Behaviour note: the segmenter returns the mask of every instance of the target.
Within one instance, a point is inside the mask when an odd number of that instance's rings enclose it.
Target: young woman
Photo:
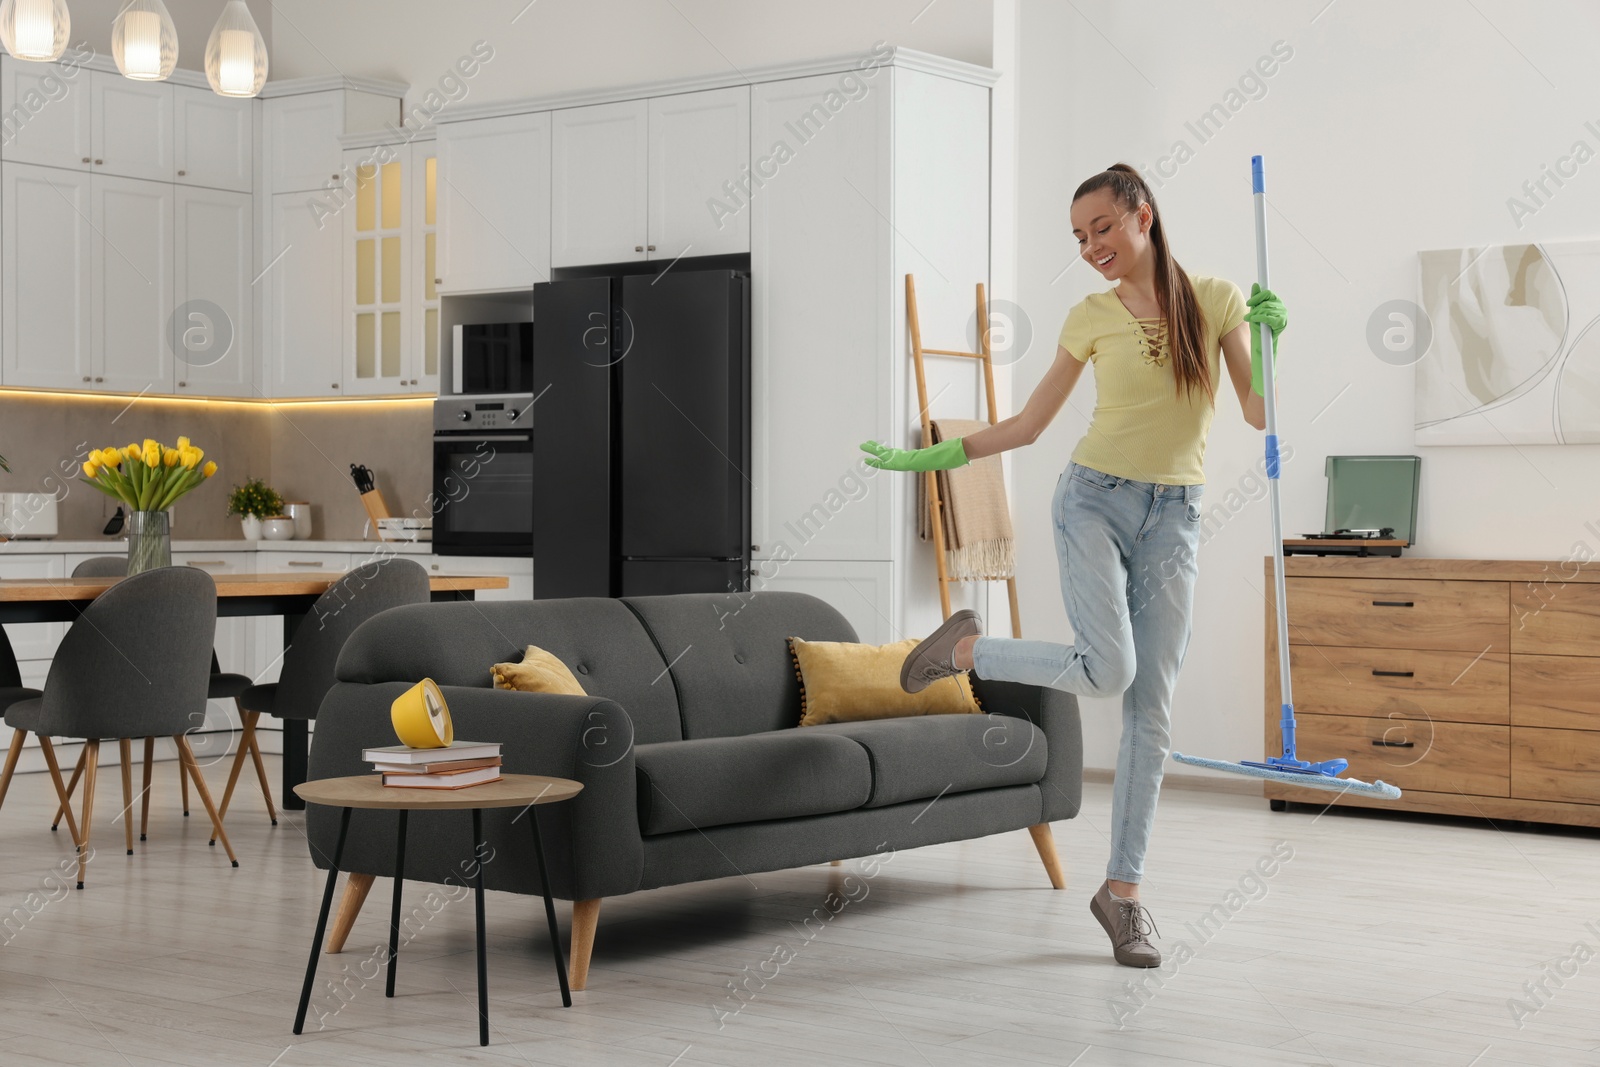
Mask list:
[[[1051,508],[1063,596],[1075,644],[982,636],[977,614],[959,610],[910,654],[901,681],[912,692],[956,672],[1059,688],[1083,696],[1123,696],[1123,725],[1113,793],[1110,863],[1089,908],[1107,932],[1119,964],[1155,967],[1162,957],[1148,939],[1153,925],[1137,894],[1165,761],[1170,751],[1170,702],[1190,636],[1206,440],[1224,362],[1248,424],[1264,428],[1259,335],[1250,323],[1267,323],[1276,334],[1287,323],[1283,305],[1273,293],[1254,288],[1249,302],[1229,280],[1187,275],[1173,258],[1152,191],[1132,167],[1120,163],[1080,184],[1069,212],[1082,257],[1115,287],[1087,297],[1068,312],[1054,362],[1019,414],[970,435],[913,451],[865,443],[870,465],[893,470],[937,471],[1034,442],[1059,412],[1088,362],[1095,364],[1096,404],[1090,425],[1058,482]]]

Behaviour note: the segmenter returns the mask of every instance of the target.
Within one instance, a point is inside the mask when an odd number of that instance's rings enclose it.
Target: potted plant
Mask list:
[[[249,480],[243,485],[234,487],[229,495],[227,515],[240,515],[244,537],[249,540],[259,540],[262,536],[261,519],[282,515],[283,500],[278,492],[258,478]]]
[[[217,463],[204,460],[204,451],[192,445],[188,437],[179,437],[175,448],[150,439],[120,447],[92,450],[82,468],[85,481],[128,507],[128,574],[171,565],[169,508],[185,494],[216,473]]]

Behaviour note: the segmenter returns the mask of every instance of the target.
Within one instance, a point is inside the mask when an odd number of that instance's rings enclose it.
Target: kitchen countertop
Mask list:
[[[173,539],[171,546],[174,552],[307,552],[311,551],[365,553],[380,547],[395,554],[427,555],[433,552],[432,542],[389,541],[325,540],[251,541],[240,538],[234,539],[191,540]],[[21,539],[0,543],[0,552],[23,553],[77,553],[122,552],[126,550],[126,538],[110,538],[73,540],[65,539]]]

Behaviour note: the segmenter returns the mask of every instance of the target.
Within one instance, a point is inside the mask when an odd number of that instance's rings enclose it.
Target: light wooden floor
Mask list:
[[[535,898],[489,895],[492,1046],[477,1049],[471,902],[448,904],[401,955],[397,999],[387,1001],[367,959],[386,937],[389,884],[380,880],[344,954],[349,1002],[299,1039],[289,1032],[323,880],[309,862],[298,815],[271,829],[248,789],[228,820],[241,869],[207,846],[204,816],[179,817],[172,773],[158,776],[150,839],[133,858],[122,855],[115,769],[100,786],[97,850],[87,891],[52,892],[51,874],[72,852],[65,831],[52,835],[45,777],[20,776],[0,816],[0,910],[38,908],[0,934],[0,1064],[238,1065],[288,1067],[313,1064],[790,1065],[1208,1065],[1365,1064],[1453,1067],[1600,1064],[1600,959],[1563,964],[1579,941],[1600,956],[1600,837],[1588,832],[1495,830],[1485,824],[1296,810],[1279,815],[1255,798],[1171,789],[1164,794],[1145,888],[1170,964],[1150,973],[1118,967],[1085,905],[1103,876],[1109,787],[1090,783],[1083,817],[1055,825],[1070,888],[1053,893],[1025,833],[900,853],[867,878],[855,862],[658,891],[605,902],[589,986],[561,1009]],[[1507,1003],[1541,978],[1550,996],[1518,1029]],[[855,898],[812,937],[800,923],[837,890]],[[735,1015],[727,984],[747,973],[757,994]],[[1277,844],[1291,859],[1257,882],[1252,867]],[[1202,914],[1233,903],[1238,913],[1202,931]],[[765,964],[781,942],[796,955],[784,965]],[[318,1002],[328,1011],[340,1004],[323,984]],[[1143,981],[1147,992],[1140,1008],[1128,984]]]

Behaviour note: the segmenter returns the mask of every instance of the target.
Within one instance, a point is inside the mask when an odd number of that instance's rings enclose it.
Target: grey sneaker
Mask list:
[[[1146,968],[1159,966],[1162,958],[1160,953],[1148,940],[1150,933],[1155,930],[1153,921],[1147,909],[1137,900],[1112,897],[1108,883],[1103,883],[1090,902],[1089,909],[1108,935],[1112,943],[1116,961],[1123,965]]]
[[[964,637],[982,635],[982,623],[977,613],[969,609],[962,609],[955,612],[930,635],[914,648],[903,663],[901,675],[901,687],[908,693],[919,692],[939,679],[961,673],[953,664],[952,658],[955,645]]]

